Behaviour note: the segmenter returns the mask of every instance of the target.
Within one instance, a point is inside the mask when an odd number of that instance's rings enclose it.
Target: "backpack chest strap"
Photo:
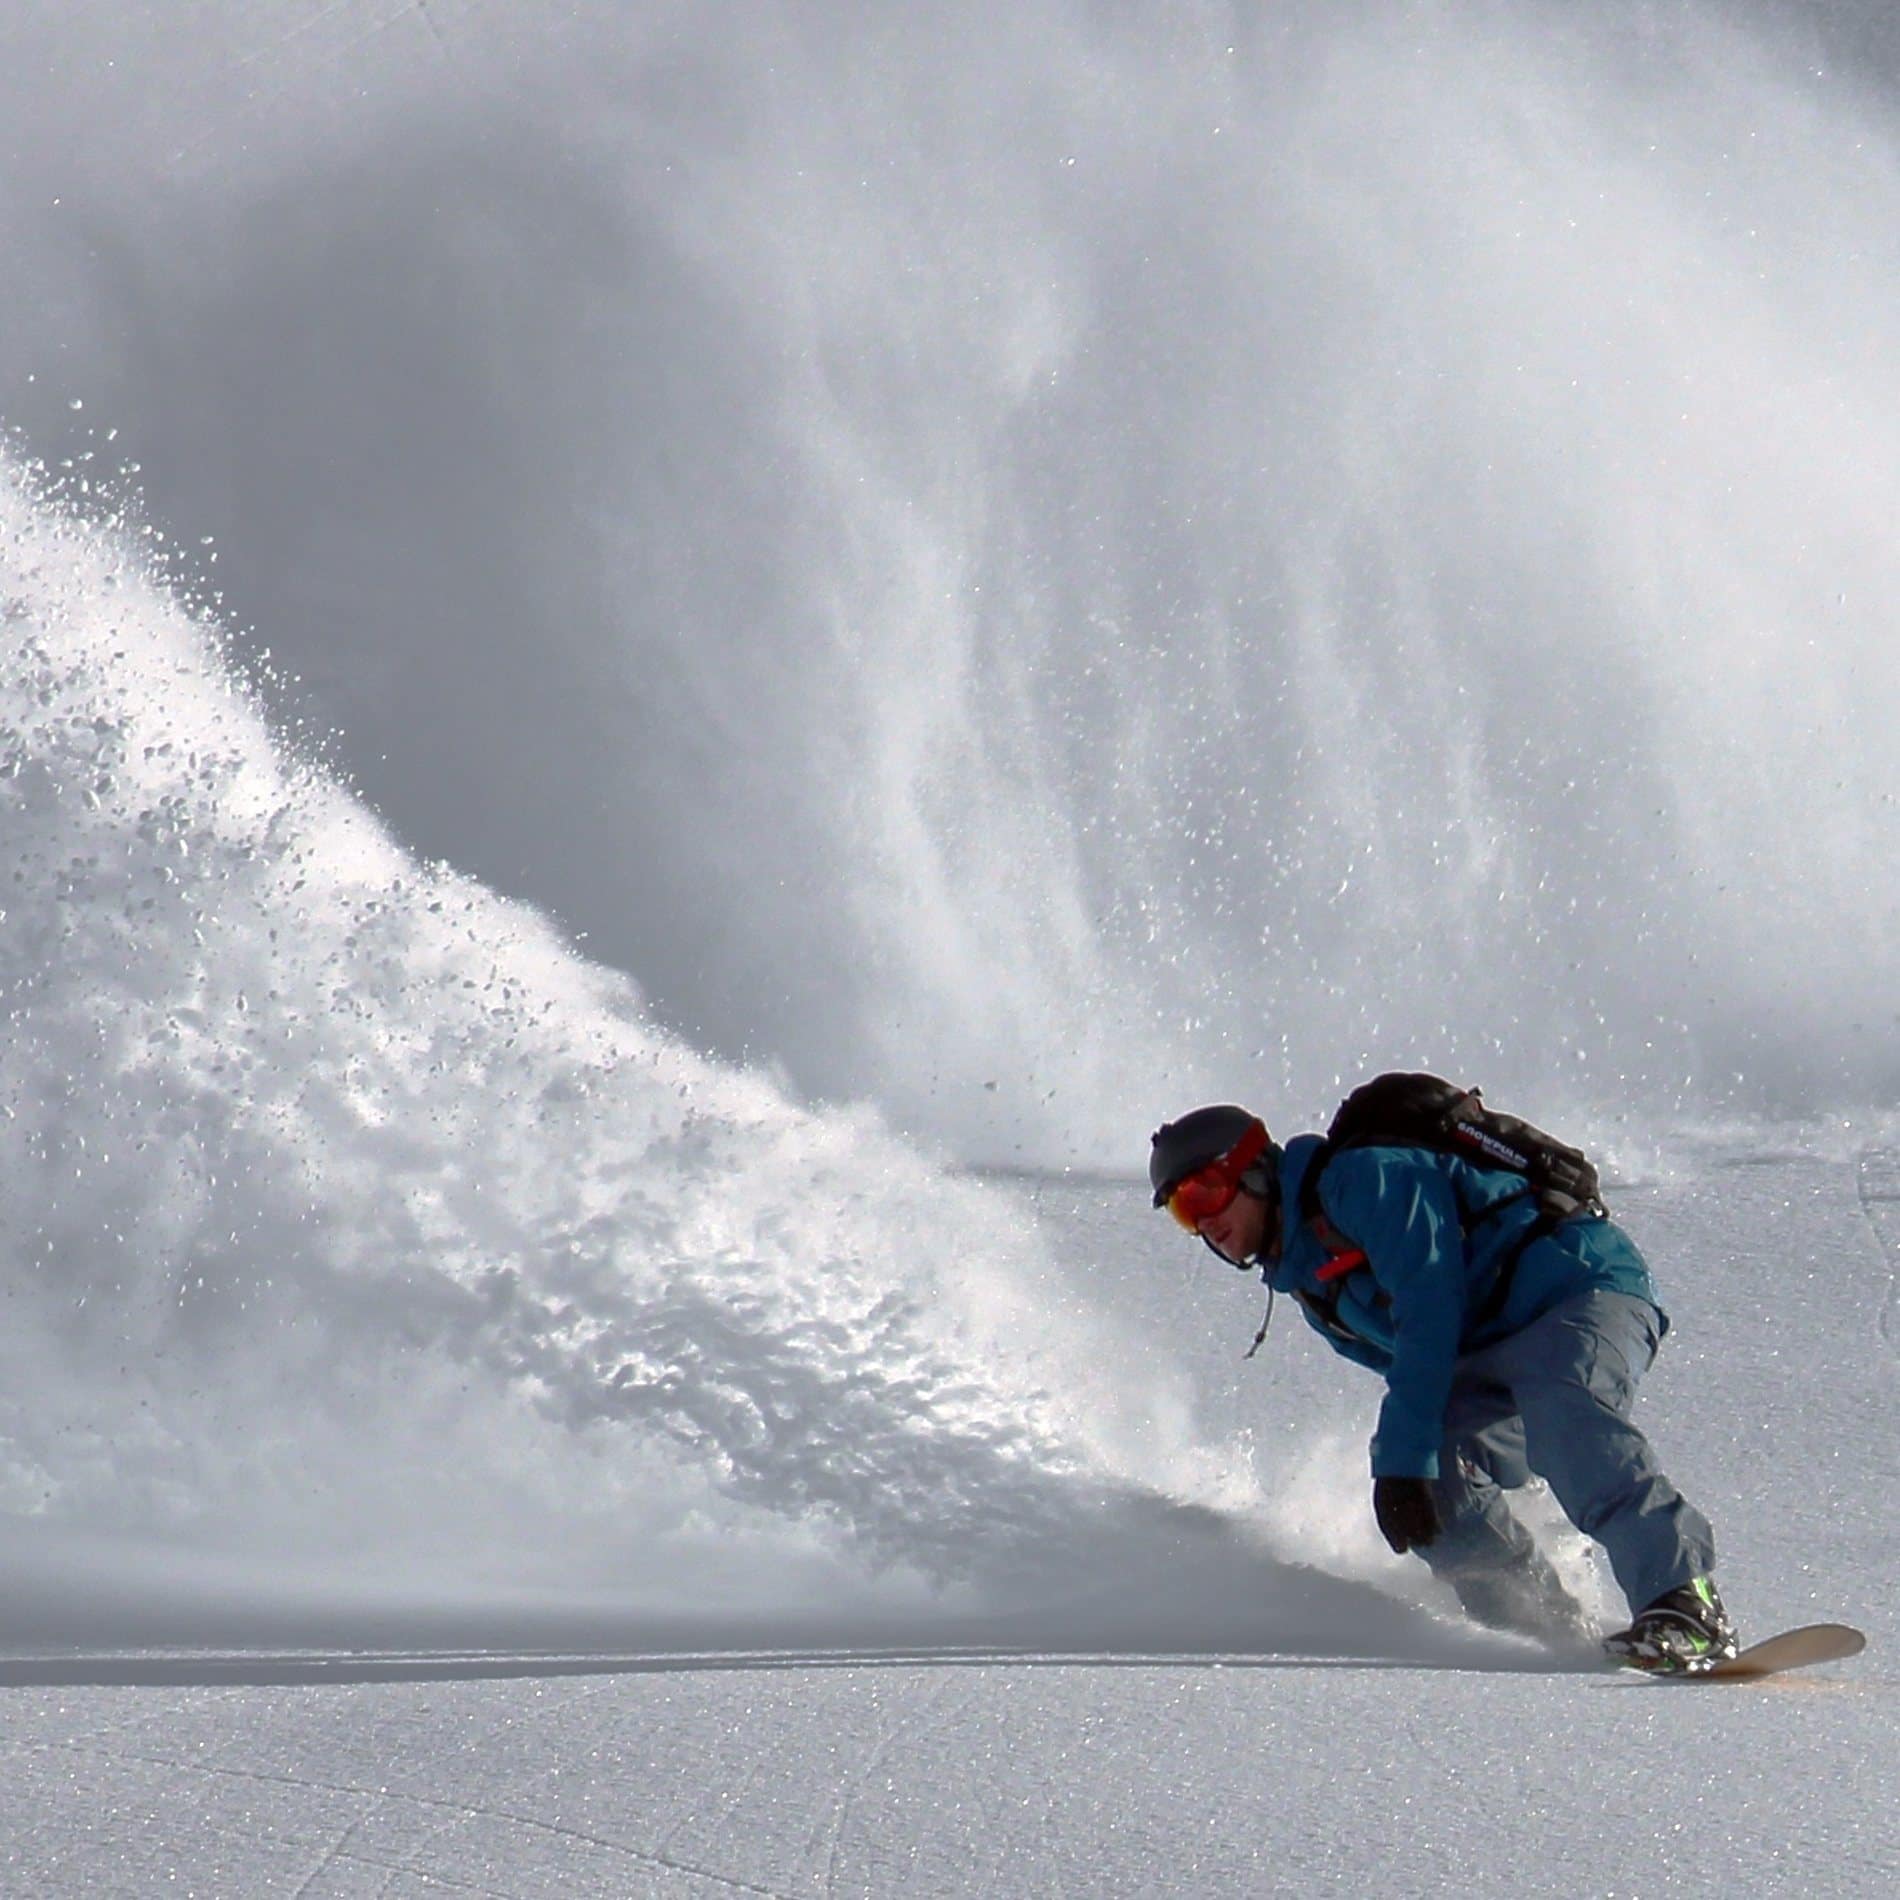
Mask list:
[[[1340,1280],[1360,1267],[1369,1264],[1367,1254],[1333,1224],[1321,1210],[1310,1214],[1307,1225],[1328,1257],[1315,1274],[1319,1282],[1326,1284]]]
[[[1322,1283],[1329,1283],[1343,1278],[1359,1268],[1368,1265],[1368,1258],[1364,1250],[1354,1248],[1332,1254],[1316,1273],[1316,1278]]]

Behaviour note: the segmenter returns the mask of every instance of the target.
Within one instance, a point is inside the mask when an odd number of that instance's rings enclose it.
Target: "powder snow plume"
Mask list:
[[[205,613],[157,575],[124,514],[82,519],[17,461],[0,470],[1,810],[7,865],[0,958],[9,1035],[0,1054],[0,1506],[51,1531],[134,1533],[245,1557],[419,1565],[515,1587],[578,1575],[658,1606],[818,1590],[990,1584],[1076,1546],[1114,1501],[1219,1483],[1185,1448],[1166,1381],[1049,1289],[1050,1261],[998,1192],[943,1171],[861,1112],[806,1113],[761,1074],[711,1064],[648,1024],[631,981],[585,960],[542,918],[442,866],[413,862],[345,786],[272,733]],[[1092,1367],[1115,1367],[1113,1401],[1085,1387]]]
[[[1898,1101],[1892,863],[1900,853],[1895,598],[1900,392],[1892,297],[1900,185],[1893,65],[1823,57],[1787,0],[1608,0],[1588,8],[1435,0],[1395,35],[1377,7],[876,6],[492,4],[392,11],[358,0],[202,0],[185,35],[152,7],[26,7],[0,82],[14,165],[1,205],[0,419],[54,467],[109,425],[156,522],[216,549],[220,589],[299,685],[268,704],[320,727],[396,837],[570,923],[695,1050],[774,1065],[802,1099],[858,1100],[970,1162],[1112,1167],[1188,1101],[1249,1100],[1277,1126],[1328,1113],[1354,1079],[1384,1066],[1437,1068],[1581,1136],[1674,1122],[1861,1114]]]

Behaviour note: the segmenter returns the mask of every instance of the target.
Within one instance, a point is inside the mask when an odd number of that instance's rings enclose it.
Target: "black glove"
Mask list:
[[[1400,1554],[1430,1545],[1439,1534],[1441,1523],[1430,1480],[1416,1477],[1379,1477],[1374,1480],[1373,1506],[1378,1528],[1393,1551]]]

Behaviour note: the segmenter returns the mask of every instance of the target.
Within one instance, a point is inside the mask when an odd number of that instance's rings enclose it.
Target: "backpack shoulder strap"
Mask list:
[[[1298,1216],[1302,1224],[1311,1225],[1326,1218],[1319,1194],[1320,1178],[1335,1153],[1335,1147],[1330,1138],[1323,1138],[1309,1162],[1300,1184],[1297,1201]]]

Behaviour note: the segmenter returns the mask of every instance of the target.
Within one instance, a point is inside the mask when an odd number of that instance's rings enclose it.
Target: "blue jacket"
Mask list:
[[[1319,1204],[1334,1229],[1367,1256],[1366,1264],[1329,1283],[1319,1280],[1330,1251],[1300,1213],[1300,1186],[1321,1139],[1310,1134],[1290,1140],[1281,1157],[1282,1228],[1280,1256],[1266,1267],[1272,1288],[1299,1296],[1306,1317],[1336,1351],[1382,1374],[1388,1387],[1371,1447],[1373,1475],[1436,1477],[1445,1411],[1458,1357],[1520,1330],[1563,1301],[1600,1288],[1657,1302],[1646,1261],[1631,1239],[1608,1218],[1574,1218],[1524,1249],[1504,1305],[1494,1318],[1478,1323],[1502,1262],[1539,1214],[1528,1198],[1474,1224],[1472,1215],[1523,1190],[1522,1176],[1418,1148],[1378,1147],[1347,1149],[1333,1157],[1319,1179]]]

